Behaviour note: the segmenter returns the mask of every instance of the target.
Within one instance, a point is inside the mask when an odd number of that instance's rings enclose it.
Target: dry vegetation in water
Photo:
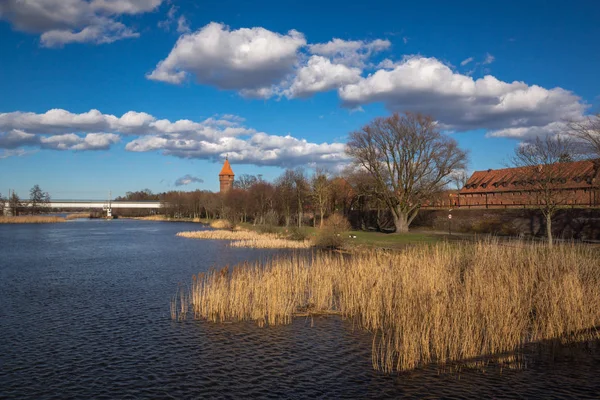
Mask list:
[[[31,224],[44,223],[55,223],[64,222],[67,220],[61,217],[55,216],[45,216],[29,215],[27,216],[0,216],[0,224],[18,224],[27,223]]]
[[[90,218],[90,213],[88,212],[84,212],[80,213],[76,213],[68,214],[65,218],[66,220],[70,220],[86,218]]]
[[[375,368],[388,372],[407,370],[434,362],[441,365],[495,355],[509,359],[505,354],[517,354],[525,345],[551,339],[567,342],[600,337],[598,330],[600,323],[600,266],[596,249],[575,245],[559,245],[551,250],[544,245],[507,246],[492,242],[482,242],[475,244],[439,244],[431,246],[416,246],[401,252],[370,251],[347,257],[341,255],[320,253],[309,257],[298,256],[277,258],[263,265],[245,264],[231,269],[214,270],[194,276],[188,298],[180,299],[182,303],[189,303],[193,317],[215,322],[253,320],[261,326],[290,323],[294,316],[304,314],[339,314],[373,333],[373,363]],[[174,318],[181,318],[174,310]]]
[[[231,240],[230,246],[235,247],[270,248],[307,248],[311,247],[310,241],[306,240],[301,241],[285,239],[280,237],[276,234],[272,233],[258,233],[260,232],[238,229],[236,230],[216,230],[196,231],[178,232],[177,236],[196,239]]]
[[[310,240],[305,240],[301,241],[278,238],[274,238],[270,239],[261,238],[259,239],[253,239],[239,240],[231,242],[231,247],[261,248],[280,248],[303,249],[307,249],[313,246]]]
[[[149,215],[151,216],[135,217],[121,217],[119,218],[129,219],[149,221],[153,221],[182,222],[194,222],[199,223],[203,221],[199,218],[169,218],[164,215]]]

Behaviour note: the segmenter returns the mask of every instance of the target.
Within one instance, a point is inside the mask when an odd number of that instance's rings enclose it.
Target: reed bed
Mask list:
[[[301,241],[278,238],[261,238],[259,239],[251,239],[231,241],[230,247],[262,248],[279,248],[302,249],[307,249],[313,246],[310,240],[305,240]]]
[[[164,215],[150,215],[152,216],[134,217],[121,217],[121,218],[138,220],[151,221],[157,221],[178,222],[191,222],[200,223],[203,221],[199,218],[169,218]]]
[[[214,220],[210,222],[209,226],[215,229],[231,229],[231,224],[230,222],[226,220],[218,219],[219,220]]]
[[[81,213],[74,213],[68,214],[65,218],[66,220],[70,220],[86,218],[90,218],[90,214],[89,212],[87,213],[83,212]]]
[[[386,372],[409,370],[430,363],[446,365],[497,355],[496,359],[512,360],[526,345],[556,339],[564,343],[600,337],[600,266],[597,250],[579,245],[561,244],[550,250],[544,245],[506,246],[492,241],[472,244],[441,244],[413,247],[401,252],[368,251],[348,256],[320,253],[309,256],[296,256],[275,258],[263,265],[246,263],[231,269],[213,270],[193,276],[189,297],[190,311],[194,318],[216,322],[254,320],[261,326],[291,323],[293,316],[311,314],[339,314],[354,321],[356,325],[373,333],[373,367]]]
[[[127,217],[125,218],[138,220],[153,221],[167,221],[168,219],[163,215],[149,215],[151,216],[135,217]]]
[[[61,217],[55,216],[44,216],[28,215],[26,216],[0,216],[0,224],[24,224],[26,223],[30,224],[53,223],[57,223],[64,222],[67,220]]]
[[[257,232],[245,230],[206,230],[202,231],[186,231],[177,233],[177,236],[196,239],[223,240],[251,240],[272,239],[276,239],[278,236],[274,234],[262,234]]]
[[[271,233],[260,233],[253,231],[239,229],[237,230],[214,230],[178,232],[177,236],[196,239],[231,240],[230,247],[237,247],[264,248],[281,248],[304,249],[312,247],[310,240],[297,241],[279,237],[279,235]]]

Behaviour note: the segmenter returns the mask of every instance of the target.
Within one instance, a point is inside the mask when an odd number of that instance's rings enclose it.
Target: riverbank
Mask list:
[[[525,345],[547,341],[566,343],[600,338],[597,328],[600,324],[600,269],[598,265],[598,250],[588,246],[560,244],[551,250],[544,245],[517,243],[509,245],[492,241],[475,243],[439,243],[434,245],[410,246],[404,252],[370,251],[358,252],[349,257],[336,254],[318,253],[310,257],[297,256],[276,258],[264,264],[242,265],[231,269],[213,270],[193,277],[190,297],[173,305],[175,319],[184,317],[188,309],[194,318],[217,322],[253,320],[260,326],[287,324],[297,315],[334,314],[351,319],[356,325],[374,334],[372,353],[374,368],[387,372],[409,370],[432,363],[441,365],[496,356],[497,362],[514,362]]]
[[[45,215],[32,215],[10,216],[0,216],[0,224],[35,224],[56,223],[60,223],[65,222],[71,220],[85,218],[90,218],[90,213],[73,213],[65,216]]]

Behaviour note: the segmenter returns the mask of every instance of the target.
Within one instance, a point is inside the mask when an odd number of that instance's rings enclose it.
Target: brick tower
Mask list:
[[[232,187],[234,180],[234,174],[232,170],[229,162],[227,158],[226,159],[222,169],[219,175],[220,187],[220,192],[225,193],[229,191]]]

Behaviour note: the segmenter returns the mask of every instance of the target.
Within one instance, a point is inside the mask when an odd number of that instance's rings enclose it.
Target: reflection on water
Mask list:
[[[229,397],[304,398],[396,398],[400,397],[545,398],[597,398],[600,391],[600,352],[598,343],[590,343],[572,351],[559,346],[539,352],[532,348],[525,356],[526,370],[512,370],[489,366],[484,370],[464,370],[459,373],[443,374],[433,367],[387,377],[371,368],[372,336],[367,332],[353,329],[351,322],[336,317],[298,318],[290,325],[259,329],[253,323],[215,324],[198,321],[172,322],[169,316],[169,300],[179,283],[189,282],[191,275],[210,268],[268,256],[278,251],[230,248],[224,242],[191,240],[175,237],[177,231],[198,229],[198,225],[124,220],[91,221],[50,225],[0,226],[0,398],[165,398]]]

